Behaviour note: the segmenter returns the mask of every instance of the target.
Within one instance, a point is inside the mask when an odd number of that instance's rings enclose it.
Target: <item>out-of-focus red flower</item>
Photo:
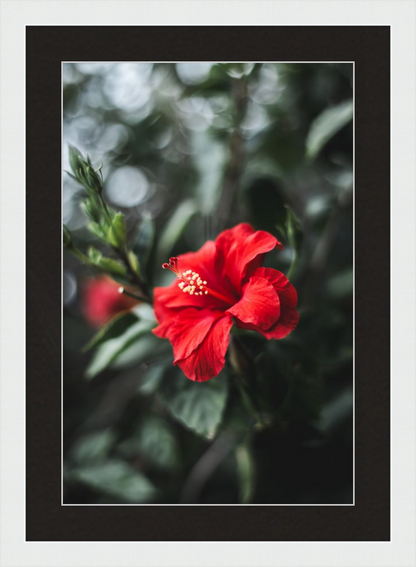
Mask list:
[[[261,267],[264,255],[276,247],[282,248],[281,243],[272,235],[264,231],[256,231],[248,224],[243,223],[221,233],[215,241],[207,241],[200,250],[172,258],[162,266],[173,271],[178,278],[169,286],[154,288],[154,309],[159,325],[152,331],[159,337],[169,339],[173,347],[174,361],[189,379],[196,381],[206,381],[217,375],[223,368],[229,341],[229,334],[234,321],[238,327],[258,331],[269,339],[281,339],[290,333],[297,325],[300,316],[296,313],[297,295],[295,288],[280,271]]]
[[[136,300],[119,292],[120,284],[105,276],[87,280],[83,288],[83,293],[82,310],[85,318],[92,327],[101,327],[119,313],[129,310],[138,303]]]

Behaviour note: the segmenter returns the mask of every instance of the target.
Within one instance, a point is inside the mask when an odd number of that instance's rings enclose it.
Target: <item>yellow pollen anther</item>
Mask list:
[[[208,283],[206,280],[202,280],[199,273],[190,269],[183,272],[179,269],[179,265],[180,259],[176,257],[171,257],[168,263],[166,262],[162,264],[162,268],[171,270],[177,277],[179,281],[177,285],[183,292],[192,295],[202,296],[203,295],[209,295],[222,301],[228,304],[234,304],[236,299],[229,295],[228,296],[216,290],[209,287],[205,288]]]
[[[203,284],[208,282],[204,282],[198,273],[191,270],[187,270],[182,273],[179,270],[178,277],[183,281],[178,282],[178,287],[185,293],[192,295],[200,296],[209,294],[208,290],[205,290]]]

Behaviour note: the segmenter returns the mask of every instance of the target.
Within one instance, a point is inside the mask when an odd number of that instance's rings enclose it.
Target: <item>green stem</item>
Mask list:
[[[119,292],[136,300],[150,304],[151,302],[149,299],[142,296],[137,295],[127,290],[123,287],[122,286],[119,288]]]
[[[141,277],[137,274],[132,265],[129,256],[127,249],[115,248],[116,253],[117,252],[124,263],[133,280],[141,289],[147,296],[148,294],[147,287]],[[151,303],[151,301],[148,302]]]
[[[99,270],[104,271],[98,266],[89,258],[78,249],[73,246],[73,247],[66,249],[69,251],[82,262],[94,268]]]
[[[297,252],[295,248],[293,248],[293,251],[291,263],[290,267],[287,273],[287,277],[290,281],[296,269],[296,268],[298,257],[298,256]]]
[[[121,246],[113,246],[113,248],[125,265],[125,266],[131,277],[133,283],[139,287],[146,297],[140,296],[140,300],[148,303],[152,303],[148,291],[146,284],[135,270],[130,259],[128,250],[126,245]],[[112,226],[113,220],[112,220],[109,208],[100,190],[98,194],[95,188],[88,185],[87,180],[83,174],[82,169],[79,169],[79,175],[85,188],[92,198],[98,199],[100,207],[103,212],[109,228]],[[93,262],[79,250],[73,246],[67,248],[79,259],[84,263],[106,273],[108,271],[102,269]],[[85,165],[92,166],[88,158],[86,163],[84,159]],[[102,181],[101,167],[95,173],[98,171]]]
[[[137,274],[132,265],[129,256],[128,251],[126,247],[114,247],[114,249],[120,257],[124,263],[133,280],[141,289],[147,296],[147,290],[146,286],[141,277]],[[108,206],[101,194],[100,199],[105,215],[111,227],[112,221],[111,216],[109,212]],[[145,300],[149,303],[151,303],[150,299]]]
[[[102,207],[108,222],[109,222],[109,226],[111,226],[112,222],[111,216],[109,212],[108,205],[100,193],[99,197]]]
[[[101,268],[100,266],[96,264],[87,256],[80,250],[74,246],[65,248],[70,252],[76,257],[83,263],[105,274],[109,273],[108,269]],[[110,275],[114,276],[116,278],[120,277],[119,273],[110,271]],[[143,298],[139,299],[148,303],[151,303],[150,299]]]

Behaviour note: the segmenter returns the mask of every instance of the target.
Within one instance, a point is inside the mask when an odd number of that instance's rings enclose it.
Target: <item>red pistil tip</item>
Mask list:
[[[178,262],[178,258],[176,257],[171,257],[169,260],[169,265],[174,266]]]
[[[163,269],[168,269],[170,267],[168,263],[163,263],[162,266]]]

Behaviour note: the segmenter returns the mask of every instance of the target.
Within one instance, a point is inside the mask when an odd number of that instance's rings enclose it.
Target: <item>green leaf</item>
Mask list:
[[[92,348],[96,347],[107,341],[118,337],[124,333],[129,327],[138,322],[138,318],[134,313],[126,312],[113,318],[106,326],[102,327],[84,347],[82,350],[86,352]]]
[[[115,260],[110,258],[104,257],[102,257],[99,262],[99,266],[104,270],[117,275],[122,276],[126,275],[126,269],[122,264]]]
[[[128,257],[130,265],[132,269],[135,273],[140,275],[140,266],[139,261],[136,255],[133,251],[128,251]]]
[[[169,373],[163,383],[161,395],[172,415],[188,427],[200,435],[208,437],[213,437],[221,421],[227,400],[228,384],[224,370],[218,377],[206,382],[194,382],[188,379],[179,370]]]
[[[123,248],[126,246],[127,233],[125,221],[124,214],[117,212],[112,220],[112,224],[108,234],[109,243],[116,247]]]
[[[250,503],[252,499],[254,490],[255,462],[251,450],[247,444],[241,444],[236,448],[237,470],[240,488],[240,503],[245,504]]]
[[[129,502],[147,502],[153,500],[157,493],[156,489],[146,477],[121,460],[115,459],[110,459],[102,462],[80,467],[74,469],[67,475],[70,480],[82,483],[100,492],[102,492],[116,499]]]
[[[138,388],[138,392],[142,395],[146,396],[154,394],[158,390],[166,370],[166,363],[161,364],[156,362],[154,364],[149,366],[142,377],[140,384]]]
[[[72,170],[75,176],[75,178],[78,182],[78,171],[81,166],[82,166],[82,162],[81,161],[83,158],[82,153],[75,147],[70,145],[68,146],[69,156],[69,162]]]
[[[123,351],[111,365],[112,368],[116,369],[120,369],[128,367],[136,366],[143,362],[145,363],[149,363],[154,361],[160,357],[165,355],[169,352],[170,346],[168,342],[160,339],[151,333],[142,337],[139,342],[134,342]]]
[[[110,273],[115,274],[119,276],[124,276],[126,273],[126,269],[124,265],[117,261],[108,257],[104,257],[100,251],[91,246],[88,250],[88,255],[92,262],[99,268]]]
[[[353,101],[349,100],[325,110],[312,122],[306,141],[306,154],[308,159],[313,160],[319,153],[325,144],[353,118]]]
[[[292,248],[298,250],[301,240],[301,235],[302,237],[301,231],[300,224],[299,220],[293,211],[290,207],[286,205],[285,207],[287,211],[286,225],[288,241]]]
[[[190,199],[181,203],[179,206],[170,218],[163,232],[159,242],[157,257],[159,263],[165,262],[176,243],[184,232],[192,217],[196,214],[197,210],[196,203]]]
[[[88,250],[88,256],[91,260],[94,263],[98,265],[100,260],[102,257],[102,253],[98,250],[95,248],[91,246]]]
[[[83,200],[80,205],[82,210],[83,210],[87,217],[95,223],[99,223],[100,219],[100,215],[99,204],[92,198]]]
[[[76,178],[73,174],[72,175],[69,171],[65,170],[65,174],[66,172],[70,177],[71,178],[77,182],[78,182],[77,176]]]
[[[121,355],[130,346],[137,342],[140,338],[149,334],[151,329],[155,325],[147,321],[139,321],[128,328],[122,335],[106,341],[98,348],[86,371],[86,378],[93,378],[105,369]]]
[[[178,464],[178,448],[176,440],[167,422],[159,418],[151,417],[141,424],[133,435],[120,444],[119,449],[122,455],[127,458],[131,458],[138,455],[157,468],[164,469],[174,469]]]
[[[295,214],[289,206],[285,205],[286,213],[286,219],[284,227],[280,226],[276,227],[284,236],[292,249],[292,258],[290,267],[287,275],[288,279],[291,279],[294,273],[296,267],[303,238],[301,227],[299,220]]]
[[[84,464],[87,462],[91,462],[101,460],[108,455],[116,439],[116,435],[112,429],[106,429],[106,430],[95,432],[80,438],[72,448],[70,452],[70,459],[77,464]]]
[[[105,232],[101,227],[100,225],[92,221],[87,223],[87,229],[95,236],[101,240],[105,241],[106,243],[106,236]]]

